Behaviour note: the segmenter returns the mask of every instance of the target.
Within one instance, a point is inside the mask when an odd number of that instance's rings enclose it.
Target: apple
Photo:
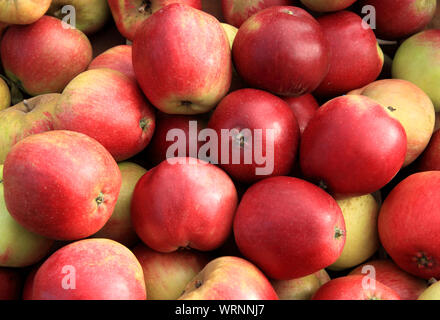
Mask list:
[[[287,103],[294,113],[298,123],[301,135],[302,135],[308,123],[313,117],[316,111],[319,107],[319,105],[315,98],[310,94],[306,94],[298,97],[287,97],[283,98]]]
[[[4,166],[3,181],[6,206],[10,214],[17,222],[30,231],[52,239],[61,240],[74,240],[88,237],[101,229],[110,217],[114,208],[121,186],[121,174],[114,160],[104,147],[95,140],[81,133],[59,130],[54,130],[30,136],[17,143],[8,154]]]
[[[428,171],[410,175],[396,186],[386,198],[380,210],[378,228],[381,242],[386,251],[401,269],[420,278],[427,279],[440,277],[440,249],[440,239],[438,235],[440,231],[440,210],[437,205],[438,201],[440,184],[440,171]]]
[[[429,286],[426,290],[421,293],[417,300],[440,300],[440,285],[438,281],[433,284]]]
[[[226,22],[229,24],[239,28],[249,17],[258,12],[269,7],[276,6],[286,6],[293,5],[294,0],[221,0],[222,6],[222,12]]]
[[[53,130],[53,119],[56,103],[61,95],[57,93],[53,94],[46,94],[24,100],[21,102],[0,112],[0,130],[1,134],[0,143],[0,164],[3,164],[11,148],[19,141],[30,135],[52,130]]]
[[[440,5],[438,5],[437,4],[436,9],[434,16],[430,22],[427,26],[426,29],[440,29]]]
[[[371,193],[363,196],[335,199],[342,210],[346,227],[347,234],[344,248],[340,256],[329,268],[331,270],[344,270],[356,266],[370,258],[379,248],[379,239],[377,229],[377,222],[379,210],[379,205]]]
[[[440,170],[440,131],[436,130],[434,133],[427,147],[423,153],[418,160],[417,167],[418,171],[427,171]]]
[[[222,26],[227,35],[229,41],[230,47],[231,51],[232,49],[234,40],[239,29],[234,26],[226,23],[221,23]]]
[[[17,25],[8,27],[1,41],[0,48],[1,58],[5,72],[9,79],[28,94],[33,96],[46,93],[60,93],[68,83],[77,75],[86,69],[92,58],[92,48],[89,40],[82,32],[76,29],[66,28],[60,20],[48,16],[44,16],[36,22],[30,25],[22,26]]]
[[[343,10],[347,8],[353,4],[357,0],[300,0],[302,4],[306,6],[309,9],[318,12],[331,12]]]
[[[139,261],[143,269],[146,288],[149,300],[175,300],[181,296],[186,286],[205,266],[209,261],[208,257],[202,253],[195,251],[185,249],[169,253],[161,253],[153,250],[142,244],[140,244],[133,249],[133,252]]]
[[[87,239],[74,242],[63,247],[50,256],[41,266],[36,273],[34,280],[32,299],[37,300],[145,300],[147,296],[142,268],[139,262],[129,249],[115,241],[107,239]]]
[[[430,140],[433,133],[435,122],[435,110],[432,102],[428,96],[422,90],[412,83],[404,80],[396,79],[384,79],[372,83],[359,90],[356,94],[366,96],[374,100],[391,111],[390,115],[396,119],[401,123],[405,130],[407,138],[407,152],[403,167],[411,164],[426,148]]]
[[[177,114],[196,114],[209,112],[225,96],[231,86],[232,65],[228,38],[220,22],[212,16],[189,6],[175,3],[167,6],[146,20],[137,31],[133,44],[133,65],[137,79],[143,91],[152,104],[160,110],[166,113]]]
[[[161,252],[172,252],[187,247],[202,251],[211,251],[221,246],[231,232],[233,218],[237,204],[237,192],[233,183],[226,173],[214,165],[198,159],[177,157],[177,158],[165,160],[142,177],[137,184],[132,199],[131,216],[134,229],[143,242],[152,249]]]
[[[329,66],[328,44],[318,23],[311,15],[301,8],[288,6],[278,6],[265,9],[252,16],[242,24],[236,36],[232,50],[235,67],[242,78],[253,87],[263,89],[282,96],[298,96],[309,93],[316,89],[328,72]]]
[[[231,93],[222,100],[213,113],[208,124],[209,128],[215,130],[219,138],[218,147],[211,151],[210,159],[217,163],[237,181],[245,183],[251,183],[272,176],[287,175],[292,168],[297,154],[300,133],[294,113],[282,99],[265,91],[254,89],[241,89]],[[264,162],[260,162],[258,153],[265,156]],[[240,159],[239,164],[235,161],[234,154],[239,155]],[[221,133],[225,130],[229,130],[230,134],[226,137]],[[251,131],[246,133],[246,129]],[[256,130],[260,130],[259,135]]]
[[[41,0],[37,1],[33,0],[14,0],[13,4],[9,0],[5,1],[0,1],[0,22],[11,24],[19,24],[24,25],[33,23],[39,19],[45,14],[48,9],[50,5],[52,0]]]
[[[440,91],[437,89],[440,82],[440,63],[438,60],[438,51],[440,47],[440,30],[436,29],[422,31],[407,39],[401,44],[396,53],[393,61],[392,70],[392,74],[393,78],[401,79],[409,81],[413,83],[423,90],[431,99],[438,113],[440,110]]]
[[[25,229],[14,220],[9,213],[6,207],[4,198],[3,175],[3,165],[0,165],[0,232],[1,236],[0,241],[0,267],[25,267],[33,264],[44,258],[49,251],[53,243],[53,241],[40,236]]]
[[[288,280],[275,280],[271,281],[272,284],[280,300],[310,300],[317,290],[324,284],[331,280],[327,272],[323,269],[310,275],[299,278]]]
[[[315,95],[325,97],[333,97],[344,94],[348,91],[362,87],[377,79],[381,72],[384,62],[384,56],[382,51],[378,44],[374,33],[371,28],[365,28],[363,20],[357,14],[347,11],[342,11],[336,13],[325,15],[317,19],[329,44],[330,57],[329,62],[330,67],[328,73],[319,86],[314,92]]]
[[[152,165],[157,165],[171,156],[174,157],[179,156],[189,156],[197,158],[200,149],[205,142],[198,140],[201,130],[207,127],[208,120],[202,115],[169,115],[158,111],[156,119],[156,129],[151,141],[146,150],[146,157]],[[175,136],[171,142],[171,137],[166,137],[173,132],[171,130],[181,130],[180,132],[184,134],[186,147],[184,155],[179,155],[177,150],[171,155],[169,153],[170,148],[176,141]],[[191,128],[194,128],[194,132],[192,132]]]
[[[128,247],[132,246],[139,240],[132,226],[131,219],[131,203],[133,192],[137,182],[147,171],[146,169],[132,162],[122,162],[117,165],[121,171],[122,183],[119,195],[113,212],[110,218],[101,230],[94,234],[93,238],[107,238],[118,242]]]
[[[120,72],[109,69],[97,69],[86,71],[74,78],[64,89],[56,107],[54,125],[54,129],[69,130],[84,133],[95,139],[105,147],[117,161],[123,161],[137,154],[147,146],[153,134],[155,127],[155,116],[154,109],[145,98],[135,82]]]
[[[400,123],[389,115],[389,110],[384,108],[373,100],[367,97],[356,95],[345,95],[331,100],[319,108],[302,135],[300,150],[300,164],[302,173],[309,179],[318,183],[336,196],[356,196],[375,192],[388,184],[401,168],[405,159],[407,142],[405,130]]]
[[[6,82],[1,78],[0,79],[0,111],[7,108],[11,105],[11,97],[10,90]]]
[[[88,70],[96,69],[107,68],[118,71],[122,73],[131,79],[136,81],[136,77],[134,72],[132,60],[132,47],[128,45],[118,45],[107,50],[93,59],[89,65]]]
[[[393,40],[405,38],[424,29],[433,18],[436,10],[436,0],[405,0],[396,2],[392,0],[360,0],[360,6],[373,6],[375,9],[375,22],[376,26],[375,33],[380,39]]]
[[[22,278],[18,270],[13,268],[4,268],[0,267],[0,300],[19,300],[22,287]]]
[[[119,32],[125,37],[130,40],[134,40],[136,31],[144,21],[148,19],[152,14],[166,6],[175,3],[179,3],[191,6],[197,9],[202,9],[201,0],[108,0],[109,6]]]
[[[233,229],[237,245],[243,255],[258,266],[269,278],[277,280],[287,280],[306,276],[316,272],[334,263],[340,255],[344,246],[346,236],[346,232],[343,214],[335,200],[320,188],[306,181],[291,177],[271,177],[258,182],[251,186],[244,194],[238,207],[234,220]]]
[[[271,284],[264,274],[255,266],[246,260],[238,257],[224,256],[213,260],[206,265],[203,269],[186,287],[184,293],[178,300],[278,300],[277,295]]]
[[[392,289],[399,295],[402,300],[416,300],[421,293],[427,288],[427,282],[419,278],[413,276],[405,272],[399,268],[390,260],[372,260],[356,268],[350,272],[350,275],[367,275],[372,277],[381,283]],[[370,272],[374,272],[374,275]]]
[[[69,5],[74,7],[75,11],[75,27],[86,34],[91,34],[101,29],[107,22],[111,16],[110,10],[108,5],[107,0],[53,0],[47,13],[47,14],[63,20],[68,12],[63,12],[63,8]]]
[[[351,275],[337,278],[328,282],[319,288],[312,298],[312,300],[400,300],[399,295],[392,289],[376,280],[373,286],[369,286],[369,282],[365,281],[365,276],[357,275]]]
[[[33,300],[33,287],[35,276],[38,270],[39,266],[36,266],[31,269],[31,270],[27,275],[25,280],[22,292],[22,300]]]

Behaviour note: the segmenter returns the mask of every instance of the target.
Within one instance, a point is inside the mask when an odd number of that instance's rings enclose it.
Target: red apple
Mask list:
[[[22,286],[22,279],[18,270],[19,269],[7,268],[0,268],[0,300],[19,300],[21,292]]]
[[[320,107],[302,135],[300,151],[300,163],[303,174],[308,178],[319,183],[322,187],[327,188],[335,195],[342,196],[349,196],[362,195],[375,192],[387,184],[395,176],[402,166],[406,155],[407,144],[406,133],[399,121],[393,118],[388,114],[389,110],[367,97],[355,95],[348,95],[333,99]]]
[[[55,129],[69,130],[84,133],[100,142],[112,155],[118,161],[123,161],[137,154],[147,146],[153,134],[155,127],[155,115],[153,107],[147,101],[134,81],[117,71],[106,69],[96,69],[84,72],[72,80],[64,90],[56,108],[56,113],[54,125]]]
[[[118,29],[123,36],[130,40],[134,39],[136,31],[144,21],[148,19],[153,13],[170,4],[175,3],[179,3],[191,6],[197,9],[202,9],[201,0],[107,0]]]
[[[328,45],[321,28],[317,22],[311,15],[301,8],[288,6],[277,6],[268,8],[258,12],[243,23],[236,36],[233,46],[233,57],[236,69],[242,78],[252,86],[263,89],[279,95],[288,96],[298,96],[309,93],[316,89],[328,72],[329,62]]]
[[[89,66],[88,65],[88,70],[103,68],[107,68],[118,71],[135,81],[136,79],[133,67],[132,58],[132,47],[128,45],[118,45],[107,50],[93,59]]]
[[[385,200],[380,211],[378,225],[380,239],[386,251],[400,268],[409,273],[424,279],[436,278],[440,277],[440,209],[438,205],[440,198],[440,171],[428,171],[411,175],[398,184],[391,192]]]
[[[384,56],[378,44],[374,33],[371,28],[365,28],[363,20],[353,12],[343,11],[319,17],[318,19],[329,45],[330,58],[329,62],[330,66],[329,72],[314,93],[319,96],[330,97],[334,97],[364,86],[376,80],[380,74],[384,63]]]
[[[251,263],[241,258],[236,257],[225,256],[216,259],[207,264],[205,268],[188,284],[183,295],[178,300],[278,300],[277,295],[270,282],[260,270]]]
[[[232,92],[220,102],[210,119],[208,127],[215,130],[218,137],[218,147],[211,151],[210,159],[217,163],[235,179],[241,182],[248,183],[272,176],[287,175],[292,168],[296,157],[299,140],[299,130],[294,113],[283,100],[265,91],[253,89],[243,89]],[[222,130],[229,130],[230,134],[225,137]],[[239,164],[234,158],[234,154],[239,155]]]
[[[306,94],[299,97],[287,97],[283,99],[287,102],[294,113],[298,123],[301,135],[304,131],[309,122],[313,117],[316,111],[319,107],[319,105],[315,98],[310,94]]]
[[[39,266],[32,268],[32,270],[27,274],[23,288],[22,293],[22,300],[33,300],[33,287],[35,276],[38,270]]]
[[[112,240],[104,239],[87,239],[72,243],[63,247],[50,256],[41,266],[36,273],[34,280],[32,300],[146,300],[146,291],[142,268],[139,262],[131,251],[124,246]]]
[[[320,188],[306,181],[291,177],[274,177],[260,181],[253,185],[245,192],[235,215],[233,228],[237,245],[244,256],[261,268],[268,277],[278,280],[288,280],[309,275],[334,263],[341,253],[345,242],[345,223],[341,210],[335,200]]]
[[[2,38],[0,50],[2,63],[7,76],[21,88],[30,95],[61,92],[68,83],[77,75],[86,69],[92,58],[92,47],[87,37],[80,30],[67,28],[60,20],[48,16],[44,16],[36,22],[30,25],[21,26],[17,25],[9,27]]]
[[[231,85],[232,69],[229,41],[225,31],[219,21],[211,15],[186,5],[178,4],[171,4],[162,9],[145,21],[137,31],[133,44],[133,65],[138,82],[151,103],[165,113],[178,114],[191,114],[206,113],[214,107],[228,91]]]
[[[144,175],[137,184],[133,195],[131,213],[134,229],[144,243],[154,250],[161,252],[172,252],[187,247],[203,251],[209,251],[220,247],[226,240],[231,231],[233,218],[237,204],[237,193],[233,183],[226,173],[217,167],[204,161],[192,158],[183,158],[179,157],[164,161]]]
[[[405,38],[414,34],[422,30],[427,26],[434,16],[436,9],[436,0],[403,0],[399,1],[389,0],[360,0],[360,6],[373,6],[375,9],[375,22],[376,26],[375,33],[381,39],[392,40]]]
[[[222,0],[222,11],[226,22],[238,28],[242,25],[244,21],[254,14],[260,11],[269,7],[276,6],[287,6],[292,5],[296,1],[290,0]]]
[[[390,260],[373,260],[362,265],[350,272],[350,275],[366,275],[373,276],[369,271],[374,270],[374,279],[387,286],[396,292],[402,300],[416,300],[420,295],[428,286],[427,282],[419,278],[417,278],[405,272],[399,268]]]
[[[121,175],[116,163],[109,153],[95,140],[83,134],[62,130],[46,132],[30,136],[15,145],[7,156],[4,166],[4,193],[7,209],[13,218],[28,230],[52,239],[71,240],[88,237],[101,229],[110,217],[115,205],[121,185]]]
[[[181,296],[186,286],[205,266],[209,261],[208,257],[202,253],[190,250],[181,250],[170,253],[163,253],[157,252],[149,248],[142,244],[140,244],[133,249],[133,252],[139,261],[143,269],[146,288],[149,300],[175,300]]]
[[[185,138],[186,150],[185,155],[179,155],[182,156],[191,156],[197,158],[200,147],[205,143],[198,139],[200,133],[207,125],[207,119],[200,115],[169,115],[158,111],[156,119],[156,128],[152,139],[146,150],[147,158],[154,166],[167,159],[170,155],[167,156],[169,149],[179,138],[174,137],[171,130],[181,130],[180,132]],[[180,156],[175,153],[171,156]],[[168,140],[167,139],[167,135],[171,135]],[[195,153],[192,156],[191,152]]]
[[[427,147],[418,160],[418,171],[427,171],[440,170],[440,131],[438,130],[434,132],[434,133]]]
[[[337,278],[332,280],[321,286],[312,298],[312,300],[400,300],[399,296],[395,291],[376,280],[374,285],[368,286],[369,282],[364,280],[366,276],[356,275],[351,275]]]
[[[300,0],[304,6],[305,6],[309,9],[318,12],[331,12],[343,10],[347,8],[353,4],[357,0]]]

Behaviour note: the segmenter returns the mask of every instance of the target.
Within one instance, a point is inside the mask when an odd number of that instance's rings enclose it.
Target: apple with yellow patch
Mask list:
[[[0,111],[9,107],[11,103],[11,97],[10,90],[6,82],[1,77],[0,79]]]
[[[355,0],[301,0],[302,4],[306,6],[309,9],[318,12],[333,12],[343,10],[347,8],[357,1]]]
[[[280,300],[310,300],[312,297],[321,286],[329,281],[330,281],[330,277],[324,269],[307,276],[289,280],[272,280],[271,282]]]
[[[19,24],[24,25],[33,23],[42,17],[46,12],[51,4],[52,0],[41,0],[37,1],[33,0],[5,0],[0,2],[0,22],[11,24]]]

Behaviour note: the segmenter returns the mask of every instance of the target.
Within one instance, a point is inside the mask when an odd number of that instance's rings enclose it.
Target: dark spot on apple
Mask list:
[[[202,280],[196,280],[195,284],[195,288],[200,288],[201,287],[203,283]]]
[[[188,107],[190,107],[192,104],[192,102],[190,101],[181,101],[181,106]]]
[[[338,239],[344,236],[345,233],[343,232],[345,231],[337,227],[335,227],[335,231],[334,235],[335,239]]]
[[[104,196],[102,192],[101,192],[95,200],[98,206],[99,207],[104,201]]]
[[[139,125],[143,132],[144,131],[148,128],[150,124],[150,120],[146,119],[147,118],[143,118],[139,121]]]
[[[142,14],[146,14],[146,13],[150,14],[154,13],[152,11],[152,4],[150,0],[144,0],[141,5],[138,9],[138,12]]]
[[[240,147],[243,148],[244,148],[245,143],[245,139],[244,136],[240,136],[239,139]]]
[[[386,108],[392,112],[396,111],[397,109],[391,106],[389,106]]]
[[[3,182],[3,179],[0,179],[0,184],[4,183]]]

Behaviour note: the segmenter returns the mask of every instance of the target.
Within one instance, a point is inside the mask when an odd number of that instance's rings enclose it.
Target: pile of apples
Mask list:
[[[440,299],[440,147],[437,114],[440,110],[440,8],[434,0],[44,0],[0,1],[0,299],[50,300],[54,299],[131,300],[231,300],[359,300]],[[243,160],[254,145],[242,129],[262,130],[264,164],[254,153],[249,162]],[[206,159],[200,156],[214,136],[222,136],[224,130],[230,130],[227,149],[216,145]],[[173,148],[176,130],[184,134],[184,152]],[[270,171],[260,175],[262,168],[270,163]],[[238,153],[240,162],[211,160],[231,160]],[[273,148],[272,159],[269,153],[269,139]]]

